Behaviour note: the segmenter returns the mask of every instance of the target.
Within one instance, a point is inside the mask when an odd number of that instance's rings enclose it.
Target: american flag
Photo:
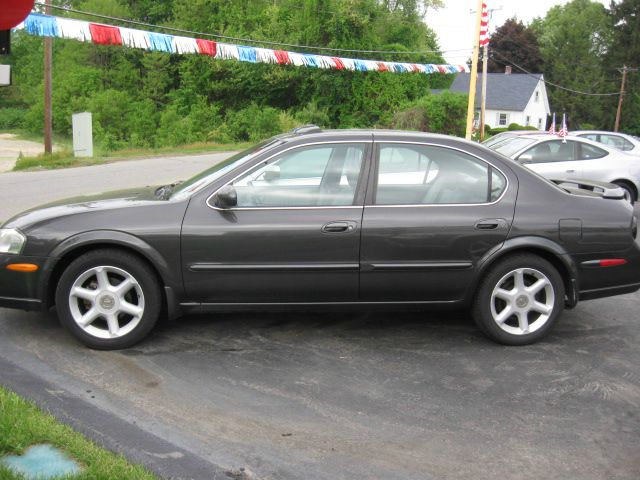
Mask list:
[[[568,131],[566,123],[566,115],[567,114],[563,113],[562,126],[559,132],[558,131],[558,136],[559,136],[564,139],[567,135],[568,137]]]
[[[556,119],[555,112],[554,112],[551,126],[549,130],[549,134],[554,135],[556,134]]]
[[[489,17],[488,16],[488,9],[486,3],[483,3],[482,6],[481,31],[480,29],[480,46],[483,47],[489,43],[488,24]]]

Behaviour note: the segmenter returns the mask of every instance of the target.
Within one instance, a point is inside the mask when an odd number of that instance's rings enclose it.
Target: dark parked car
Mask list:
[[[326,131],[310,126],[266,141],[215,166],[184,183],[77,199],[28,211],[5,223],[0,234],[0,306],[42,311],[55,305],[62,324],[88,346],[104,349],[124,348],[144,338],[162,314],[174,318],[186,313],[238,309],[342,307],[469,307],[481,331],[503,344],[518,345],[535,342],[548,333],[565,306],[574,307],[578,301],[632,292],[640,288],[640,248],[634,211],[619,189],[595,191],[562,188],[484,146],[445,136],[393,131]]]

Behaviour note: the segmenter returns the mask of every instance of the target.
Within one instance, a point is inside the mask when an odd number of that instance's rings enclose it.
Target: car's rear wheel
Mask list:
[[[473,316],[478,327],[489,337],[495,341],[507,345],[524,345],[536,342],[546,335],[553,326],[564,307],[564,283],[556,268],[546,260],[534,255],[520,254],[505,258],[494,265],[483,278],[473,303]]]
[[[143,339],[154,326],[161,312],[161,295],[160,286],[155,274],[147,264],[136,256],[127,252],[108,249],[87,252],[74,260],[61,275],[56,292],[56,309],[62,325],[87,346],[97,349],[117,349],[129,347]]]

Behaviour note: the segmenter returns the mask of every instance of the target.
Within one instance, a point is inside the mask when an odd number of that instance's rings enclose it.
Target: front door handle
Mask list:
[[[478,221],[474,226],[476,230],[495,230],[501,227],[507,223],[504,219],[486,219]]]
[[[330,222],[326,224],[322,227],[322,232],[327,233],[348,233],[354,231],[356,226],[355,222],[341,221],[333,221],[335,222]]]
[[[573,169],[568,169],[570,170],[566,170],[566,173],[575,173],[575,170]]]

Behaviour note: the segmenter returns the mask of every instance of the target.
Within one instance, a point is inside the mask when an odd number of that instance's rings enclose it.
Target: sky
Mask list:
[[[475,15],[470,12],[476,9],[478,0],[444,0],[445,6],[437,10],[431,9],[427,11],[425,21],[438,35],[439,44],[447,61],[454,64],[463,64],[470,58],[473,45],[474,25]],[[551,7],[568,3],[569,0],[485,0],[489,9],[502,9],[493,12],[489,25],[490,34],[509,18],[515,16],[526,24],[537,17],[543,17]],[[609,0],[596,0],[608,6],[610,2]]]

